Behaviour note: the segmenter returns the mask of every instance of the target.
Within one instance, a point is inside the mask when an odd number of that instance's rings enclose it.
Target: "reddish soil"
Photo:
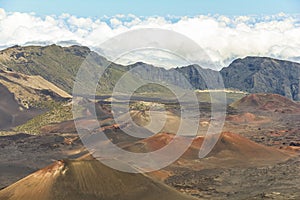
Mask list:
[[[73,161],[69,160],[67,161],[58,161],[51,165],[35,173],[0,191],[0,199],[11,200],[27,199],[34,200],[51,200],[55,199],[60,200],[80,200],[84,199],[93,200],[103,199],[108,200],[113,200],[117,199],[128,200],[138,199],[151,200],[160,198],[166,200],[193,200],[194,198],[180,193],[173,189],[142,174],[131,174],[118,171],[110,168],[95,160],[87,160]]]
[[[291,156],[285,152],[275,148],[265,146],[254,142],[237,134],[229,132],[223,132],[218,141],[211,152],[202,160],[198,158],[199,151],[204,140],[204,137],[200,136],[194,139],[192,144],[184,154],[179,162],[187,163],[181,159],[188,160],[197,160],[213,164],[220,164],[220,162],[226,163],[228,165],[232,165],[237,166],[247,164],[267,164],[282,161],[289,158]],[[137,142],[129,146],[125,149],[135,152],[149,152],[157,150],[161,148],[170,143],[174,138],[173,134],[160,133],[152,137]],[[179,142],[185,142],[186,138],[184,137],[178,137]]]
[[[252,111],[250,110],[261,111],[269,111],[283,113],[299,113],[300,111],[300,107],[299,103],[297,103],[287,98],[280,95],[274,94],[251,94],[234,103],[230,105],[239,110],[245,110]]]

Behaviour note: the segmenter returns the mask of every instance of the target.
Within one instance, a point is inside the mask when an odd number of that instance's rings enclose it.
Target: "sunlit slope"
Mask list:
[[[98,161],[94,160],[84,161],[58,161],[54,164],[35,173],[25,178],[3,190],[0,193],[0,199],[15,200],[22,200],[26,199],[35,200],[79,200],[83,199],[88,200],[154,200],[158,199],[171,200],[183,200],[194,199],[194,198],[183,195],[163,184],[155,181],[141,174],[130,174],[114,170],[105,166]]]

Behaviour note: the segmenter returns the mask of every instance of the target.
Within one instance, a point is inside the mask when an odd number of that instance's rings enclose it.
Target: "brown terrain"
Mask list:
[[[271,112],[288,113],[298,113],[300,112],[300,108],[299,103],[297,103],[287,98],[277,94],[251,94],[231,104],[232,107],[237,109],[241,111],[253,111],[260,112],[267,111]]]
[[[129,199],[191,199],[195,198],[204,199],[300,199],[299,187],[300,157],[299,151],[300,141],[299,135],[300,127],[299,119],[300,109],[299,104],[279,95],[267,94],[251,94],[229,105],[225,125],[222,133],[212,151],[205,158],[199,159],[198,154],[204,140],[214,136],[204,136],[210,120],[208,112],[199,121],[199,134],[185,153],[173,164],[159,171],[143,174],[129,174],[110,169],[91,157],[81,142],[73,120],[66,120],[41,126],[39,135],[32,135],[21,133],[10,134],[0,137],[0,188],[4,188],[0,193],[0,200],[37,199]],[[92,102],[84,99],[80,102],[83,108],[81,112],[86,114],[87,118],[78,119],[78,127],[87,127],[91,126],[94,131],[103,131],[112,142],[128,151],[143,153],[158,150],[174,139],[174,133],[180,120],[175,109],[167,109],[167,122],[161,132],[145,139],[135,138],[126,134],[122,131],[122,127],[129,124],[115,124],[108,104],[97,103],[96,108],[98,116],[99,127],[92,127],[96,120],[89,118]],[[7,87],[3,86],[0,92],[8,99],[1,99],[1,123],[6,124],[11,113],[21,113],[29,109],[19,110],[24,105],[17,101],[13,94]],[[131,110],[131,116],[135,122],[141,126],[145,126],[150,122],[146,111]],[[183,136],[175,139],[183,142],[190,136]],[[57,91],[57,95],[64,99],[68,97]],[[157,111],[154,116],[162,115]]]
[[[71,98],[71,96],[51,83],[39,76],[33,76],[25,75],[20,73],[8,71],[1,68],[4,67],[0,65],[0,93],[1,97],[0,102],[0,130],[7,129],[17,126],[24,123],[35,116],[41,114],[44,110],[42,104],[51,101],[57,101],[66,99]]]
[[[36,200],[51,200],[56,199],[60,200],[69,199],[75,200],[80,199],[95,200],[102,199],[109,200],[122,199],[126,200],[139,199],[143,199],[147,200],[158,199],[172,200],[176,199],[181,200],[189,200],[196,199],[180,193],[173,189],[142,174],[130,174],[117,171],[105,166],[96,160],[80,160],[74,161],[68,160],[66,161],[57,161],[53,164],[43,169],[36,172],[29,176],[6,188],[0,192],[0,199],[17,200],[29,199]]]
[[[256,164],[266,164],[278,161],[287,159],[289,158],[289,154],[281,150],[255,143],[248,139],[236,134],[228,132],[223,132],[218,141],[211,152],[207,156],[203,161],[203,169],[214,163],[219,164],[218,162],[222,161],[224,167],[227,163],[228,166],[241,165],[245,163],[245,165]],[[161,133],[152,137],[136,142],[132,145],[126,149],[130,151],[137,152],[150,152],[155,151],[167,145],[170,141],[174,139],[174,134]],[[181,158],[185,160],[197,160],[196,168],[200,166],[199,162],[200,162],[198,154],[205,137],[199,136],[194,139],[193,143]],[[185,140],[185,138],[183,137],[176,140]],[[238,163],[233,162],[238,160]],[[180,163],[180,159],[178,162]]]
[[[242,135],[256,142],[270,146],[274,146],[278,148],[286,148],[290,146],[296,147],[300,141],[299,138],[300,124],[299,120],[300,112],[300,106],[298,102],[295,102],[279,95],[269,94],[251,94],[230,105],[236,109],[239,113],[232,115],[228,115],[224,130],[229,131],[234,130],[234,132]]]

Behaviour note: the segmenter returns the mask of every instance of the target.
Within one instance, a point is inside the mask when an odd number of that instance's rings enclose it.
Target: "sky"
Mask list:
[[[158,28],[173,31],[191,39],[203,48],[211,61],[215,64],[218,69],[227,65],[235,59],[250,56],[265,56],[300,62],[300,0],[254,0],[250,1],[232,0],[187,0],[183,1],[175,0],[154,0],[150,1],[134,0],[125,0],[103,1],[91,0],[87,1],[71,0],[0,0],[0,50],[15,45],[46,45],[55,43],[64,46],[77,44],[87,46],[94,50],[106,51],[100,47],[104,42],[123,33],[141,28]],[[122,64],[129,64],[140,61],[168,68],[183,63],[175,59],[173,55],[167,55],[161,52],[156,53],[152,52],[144,52],[131,53],[118,61]],[[107,53],[106,57],[111,58]]]
[[[110,16],[121,14],[133,14],[139,16],[150,16],[157,15],[164,16],[168,15],[185,16],[190,16],[202,14],[207,14],[238,15],[267,14],[275,14],[280,12],[291,13],[299,13],[300,7],[299,0],[220,0],[153,0],[149,1],[139,0],[114,0],[110,1],[96,0],[87,0],[85,1],[79,0],[5,0],[0,0],[0,7],[1,7],[8,11],[29,12],[34,12],[40,15],[49,15],[53,14],[58,15],[65,13],[83,17],[101,17],[105,15]]]

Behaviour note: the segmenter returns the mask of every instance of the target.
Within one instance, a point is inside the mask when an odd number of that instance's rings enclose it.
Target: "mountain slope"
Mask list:
[[[39,75],[56,85],[70,94],[72,93],[73,84],[79,68],[88,55],[92,55],[96,60],[98,67],[104,67],[110,64],[107,70],[99,81],[99,94],[103,93],[108,93],[112,91],[115,85],[122,75],[134,68],[138,68],[138,70],[134,70],[131,75],[133,76],[127,84],[126,87],[133,87],[139,82],[136,80],[150,80],[154,82],[164,82],[184,88],[188,87],[190,82],[194,89],[207,89],[206,83],[204,81],[203,76],[210,77],[215,76],[216,72],[212,70],[204,69],[197,65],[193,65],[186,67],[168,70],[139,62],[135,64],[127,66],[117,65],[118,64],[108,62],[105,58],[100,56],[86,47],[77,46],[65,47],[61,47],[56,45],[44,46],[46,47],[32,46],[22,47],[16,46],[0,51],[0,66],[2,65],[8,68],[8,69],[30,75]],[[152,85],[150,89],[149,87],[140,92],[149,91],[160,91],[166,92],[162,88]]]
[[[63,101],[67,99],[71,98],[71,96],[51,83],[39,76],[33,76],[25,75],[20,73],[3,70],[0,67],[0,115],[0,129],[5,129],[19,125],[25,122],[31,118],[41,113],[51,102],[58,101]]]
[[[51,200],[55,199],[60,200],[79,200],[83,199],[88,200],[141,200],[154,200],[158,199],[171,200],[192,200],[194,198],[183,195],[178,192],[159,182],[157,182],[141,174],[130,174],[117,171],[106,166],[96,160],[79,160],[77,161],[58,161],[52,165],[37,172],[0,191],[0,199],[13,200],[21,200],[25,199],[38,200]]]
[[[283,96],[276,94],[250,94],[235,102],[230,105],[232,107],[240,111],[267,111],[271,112],[288,113],[299,113],[300,111],[300,104],[289,99]]]
[[[244,164],[249,165],[262,165],[279,162],[280,162],[290,157],[285,153],[274,148],[269,147],[258,144],[240,135],[229,132],[225,132],[220,135],[220,137],[210,153],[202,160],[198,158],[199,151],[204,141],[204,137],[200,136],[194,139],[192,144],[181,158],[189,160],[198,160],[198,164],[202,162],[207,166],[236,166],[240,166]],[[160,133],[149,138],[137,142],[132,145],[127,146],[127,150],[135,152],[150,152],[155,151],[162,148],[175,138],[173,134]],[[185,138],[178,138],[179,141],[184,141]]]
[[[119,78],[130,68],[111,63],[103,57],[93,52],[88,47],[78,46],[63,47],[56,45],[51,45],[49,46],[25,46],[27,47],[15,46],[11,47],[4,50],[0,51],[0,66],[10,70],[22,73],[28,75],[39,75],[42,77],[70,94],[72,93],[75,78],[80,67],[88,56],[92,57],[97,66],[94,67],[104,67],[109,66],[109,68],[103,76],[101,80],[99,80],[99,91],[104,92],[110,92]],[[92,71],[88,71],[88,73],[94,75],[93,67]]]
[[[152,65],[147,64],[140,62],[127,66],[131,69],[138,68],[138,70],[135,70],[131,73],[145,80],[150,80],[158,83],[171,84],[183,88],[190,88],[203,90],[209,87],[215,86],[207,81],[213,80],[217,80],[217,84],[221,82],[220,77],[218,77],[218,72],[210,69],[205,69],[197,65],[191,65],[183,67],[172,68],[168,70],[163,68],[156,67]]]
[[[104,67],[110,64],[109,68],[105,72],[99,82],[99,87],[96,94],[109,94],[114,88],[119,79],[129,70],[133,71],[124,88],[120,88],[120,91],[125,90],[138,84],[142,83],[141,80],[148,80],[159,83],[172,84],[182,88],[186,88],[190,87],[201,90],[208,89],[219,89],[223,79],[226,88],[233,88],[252,93],[273,93],[282,95],[294,100],[300,100],[300,93],[299,89],[300,83],[300,64],[292,62],[262,57],[247,57],[243,59],[238,59],[232,62],[229,66],[224,68],[220,71],[221,77],[216,70],[204,69],[197,65],[192,65],[168,70],[139,62],[132,65],[126,66],[111,63],[103,57],[97,54],[86,47],[77,46],[65,47],[54,45],[42,47],[34,46],[21,47],[16,46],[0,51],[0,64],[15,71],[30,75],[39,75],[62,89],[70,94],[72,93],[73,84],[78,70],[85,59],[90,54],[95,58],[97,67]],[[152,85],[139,92],[159,92],[166,93],[166,90],[154,85]],[[92,69],[88,73],[93,74],[95,73]],[[131,70],[137,67],[138,70]],[[207,84],[204,80],[207,80]]]
[[[15,46],[2,51],[0,51],[0,63],[1,63],[8,68],[21,73],[29,75],[39,75],[54,84],[63,89],[69,93],[71,93],[73,82],[79,67],[85,58],[91,51],[85,47],[73,46],[69,48],[65,48],[55,45],[42,47],[38,46],[29,46],[25,47]]]
[[[20,113],[19,106],[18,102],[15,99],[13,94],[9,92],[9,91],[6,87],[1,84],[0,85],[0,97],[1,95],[0,104],[0,128],[6,128],[10,126],[8,125],[12,125],[15,123],[14,116],[19,113]]]
[[[300,64],[287,61],[279,60],[270,58],[260,57],[248,57],[236,60],[226,68],[222,68],[221,73],[225,83],[225,87],[230,88],[234,88],[251,93],[270,93],[279,94],[287,97],[291,99],[299,101],[300,99],[300,93],[299,89],[300,83]]]

